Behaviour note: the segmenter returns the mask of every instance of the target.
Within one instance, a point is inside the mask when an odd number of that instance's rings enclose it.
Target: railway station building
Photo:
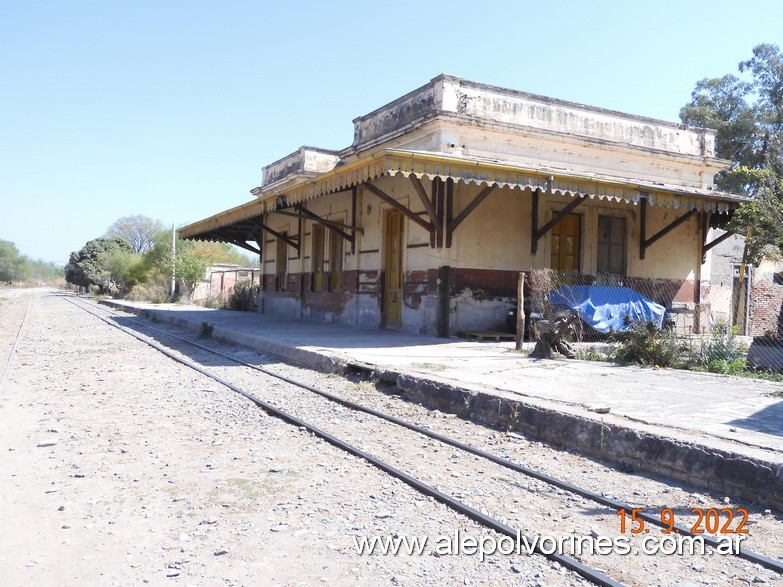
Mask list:
[[[705,332],[709,323],[711,249],[729,235],[719,230],[744,198],[716,190],[712,178],[731,163],[715,157],[715,131],[641,117],[440,75],[421,87],[368,114],[354,119],[354,142],[342,151],[305,147],[264,167],[261,185],[251,190],[254,200],[181,228],[180,238],[233,243],[260,256],[262,271],[258,310],[263,313],[448,336],[464,330],[497,329],[516,300],[520,272],[548,271],[583,283],[616,282],[632,286],[681,315],[680,327],[689,332]]]

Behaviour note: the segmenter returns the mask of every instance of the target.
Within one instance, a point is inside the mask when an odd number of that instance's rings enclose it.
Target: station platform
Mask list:
[[[101,300],[105,304],[137,314],[148,315],[199,332],[204,322],[214,327],[213,335],[271,354],[292,363],[327,371],[366,370],[398,385],[404,398],[442,410],[454,412],[479,422],[514,429],[550,443],[687,481],[708,488],[739,492],[747,499],[761,498],[783,510],[783,383],[681,370],[622,367],[602,362],[528,357],[533,343],[527,343],[521,352],[514,349],[514,342],[433,337],[386,329],[374,329],[243,312],[209,309],[194,305],[138,303],[121,300]],[[519,422],[508,421],[510,411]]]

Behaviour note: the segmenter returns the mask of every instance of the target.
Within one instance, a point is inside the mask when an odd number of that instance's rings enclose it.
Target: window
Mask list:
[[[312,291],[316,292],[324,290],[324,226],[319,224],[313,224],[312,229]]]
[[[343,237],[334,231],[330,231],[329,264],[330,262],[329,284],[330,291],[337,291],[342,288],[343,256],[344,241]]]
[[[287,242],[281,238],[277,238],[276,247],[276,291],[286,291],[287,271]],[[287,236],[287,232],[282,232],[282,236]]]
[[[625,218],[598,216],[597,268],[597,273],[604,273],[625,274],[626,270],[626,222]]]
[[[551,268],[560,272],[578,271],[580,260],[581,218],[578,214],[568,214],[552,229],[551,236]]]

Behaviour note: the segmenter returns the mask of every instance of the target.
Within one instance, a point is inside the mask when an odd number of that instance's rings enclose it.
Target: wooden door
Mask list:
[[[625,274],[626,270],[626,225],[625,218],[598,215],[597,263],[597,273]]]
[[[559,223],[553,227],[551,234],[551,268],[563,272],[572,272],[579,271],[580,265],[581,217],[576,214],[567,214]]]
[[[386,326],[400,326],[402,322],[403,278],[403,261],[402,257],[403,245],[403,216],[399,211],[391,210],[385,214],[384,239],[384,317]]]

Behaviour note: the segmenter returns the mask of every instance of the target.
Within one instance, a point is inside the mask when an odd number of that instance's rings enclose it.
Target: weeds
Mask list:
[[[613,334],[613,339],[621,344],[613,354],[614,361],[622,365],[635,364],[647,366],[670,367],[677,363],[682,353],[683,349],[673,332],[659,329],[654,323],[633,322],[628,324],[628,330]]]
[[[747,371],[747,365],[745,359],[739,358],[732,361],[729,361],[725,359],[713,359],[708,363],[707,368],[709,372],[722,374],[739,376],[744,375]]]
[[[600,436],[599,440],[600,444],[600,450],[603,454],[606,448],[607,432],[611,432],[610,428],[604,424],[604,421],[602,417],[600,427]]]
[[[660,329],[651,323],[633,323],[628,330],[612,335],[612,339],[620,343],[610,359],[621,365],[635,364],[646,366],[669,367],[743,377],[756,378],[774,381],[783,381],[783,374],[749,366],[745,359],[748,349],[738,338],[732,330],[716,329],[709,335],[689,344],[682,343],[672,332]],[[578,358],[589,360],[593,360],[593,350],[581,354]]]
[[[506,429],[507,432],[511,431],[514,427],[517,422],[519,414],[519,404],[516,402],[510,402],[510,409]]]
[[[747,369],[744,358],[747,352],[747,347],[739,342],[734,332],[730,330],[717,329],[708,337],[702,338],[697,349],[689,349],[685,360],[687,368],[702,368],[711,372],[736,375]]]
[[[472,416],[473,402],[476,396],[470,393],[464,393],[463,396],[463,400],[466,412],[467,417],[469,420]]]
[[[199,338],[211,338],[213,334],[214,330],[214,326],[206,322],[202,322],[200,331]]]
[[[607,356],[604,355],[598,352],[593,349],[589,349],[585,350],[579,350],[574,357],[578,360],[603,362],[607,360]]]

